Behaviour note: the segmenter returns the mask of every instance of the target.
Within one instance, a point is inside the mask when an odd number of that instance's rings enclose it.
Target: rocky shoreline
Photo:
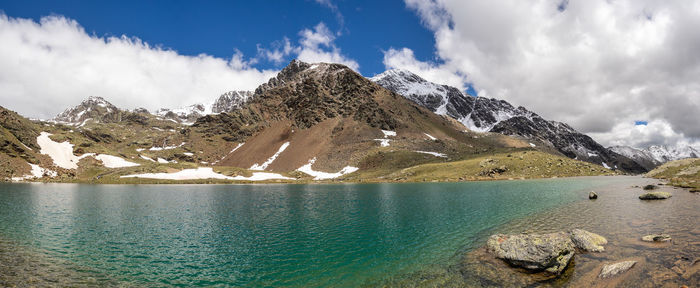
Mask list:
[[[646,178],[639,178],[642,185],[605,187],[596,191],[597,198],[589,198],[588,191],[582,191],[580,201],[511,222],[483,236],[481,247],[467,252],[461,252],[457,262],[442,270],[425,271],[409,275],[399,281],[389,281],[388,287],[563,287],[696,287],[700,281],[700,229],[697,225],[697,220],[700,215],[700,196],[686,189],[664,186],[662,190],[674,196],[657,200],[643,200],[638,197],[646,193],[641,187],[658,181]]]

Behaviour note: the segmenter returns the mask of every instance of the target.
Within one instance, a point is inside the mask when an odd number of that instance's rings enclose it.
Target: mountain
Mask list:
[[[372,82],[342,64],[319,63],[311,64],[294,60],[275,77],[258,87],[245,105],[229,113],[205,116],[197,120],[188,131],[212,137],[223,134],[230,142],[245,143],[220,161],[220,165],[227,165],[239,167],[252,167],[264,163],[275,155],[279,156],[267,167],[272,171],[287,171],[294,170],[314,160],[314,169],[320,167],[332,171],[338,171],[348,165],[357,165],[380,147],[404,151],[436,151],[443,152],[458,149],[467,149],[465,142],[475,146],[486,145],[463,132],[464,127],[451,119],[437,115],[390,91]],[[442,141],[436,143],[431,137]]]
[[[173,109],[163,108],[156,110],[153,114],[157,116],[161,117],[165,119],[169,119],[181,123],[193,123],[197,119],[205,115],[211,114],[211,110],[207,108],[209,106],[202,104],[194,104],[189,106]]]
[[[625,156],[633,160],[642,166],[650,170],[658,166],[667,162],[689,158],[696,158],[700,157],[700,151],[692,146],[684,145],[669,146],[663,145],[654,145],[644,149],[635,148],[628,146],[617,146],[609,147],[609,149],[617,153]]]
[[[588,136],[577,131],[565,123],[547,120],[523,107],[515,107],[503,100],[469,96],[456,88],[430,82],[407,70],[392,69],[371,78],[370,80],[438,114],[450,116],[463,124],[472,131],[481,132],[493,132],[506,135],[523,137],[537,143],[553,148],[567,157],[581,160],[612,168],[634,173],[641,173],[648,170],[631,159],[609,150],[596,142]]]
[[[214,113],[230,112],[240,108],[253,96],[253,92],[249,91],[230,91],[221,95],[212,105],[211,111]]]
[[[67,109],[63,112],[57,115],[53,120],[57,122],[75,124],[83,124],[88,120],[92,120],[96,122],[105,123],[117,122],[121,121],[122,111],[112,104],[101,97],[95,96],[90,96],[75,107]]]

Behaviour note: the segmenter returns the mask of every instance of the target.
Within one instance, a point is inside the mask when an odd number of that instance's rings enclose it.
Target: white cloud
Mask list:
[[[0,104],[29,117],[51,118],[68,107],[75,105],[88,96],[93,95],[102,96],[119,107],[128,108],[144,107],[150,109],[181,106],[199,102],[211,102],[222,93],[231,90],[251,90],[275,75],[276,71],[260,70],[251,67],[240,52],[236,52],[229,60],[202,54],[195,56],[183,56],[172,50],[153,46],[137,38],[130,38],[126,36],[105,38],[87,34],[76,21],[59,16],[43,17],[39,23],[29,19],[13,18],[0,14],[0,92]]]
[[[343,55],[341,49],[337,47],[334,43],[336,36],[329,30],[325,24],[321,22],[312,29],[304,29],[299,32],[299,46],[292,46],[288,38],[284,38],[282,42],[276,42],[272,44],[272,48],[269,49],[258,46],[258,55],[270,61],[277,63],[284,62],[285,57],[293,54],[298,59],[305,62],[318,62],[339,63],[343,64],[356,71],[359,71],[359,64],[354,60]]]
[[[654,120],[645,125],[637,125],[633,122],[626,122],[617,124],[612,128],[611,133],[592,133],[591,136],[612,146],[617,145],[626,145],[638,148],[644,148],[657,144],[674,146],[678,144],[685,145],[691,145],[695,147],[700,147],[700,141],[688,142],[693,141],[681,133],[674,131],[669,123],[664,120]]]
[[[440,84],[453,86],[462,90],[466,89],[466,77],[461,75],[456,71],[450,71],[450,70],[433,63],[423,62],[416,59],[412,50],[407,48],[397,49],[392,48],[384,52],[384,65],[388,68],[395,68],[408,70],[419,75],[426,80]]]
[[[389,68],[403,62],[416,67],[418,73],[427,78],[435,70],[444,70],[447,75],[438,79],[458,79],[473,84],[480,95],[504,99],[516,105],[522,105],[548,118],[568,123],[585,133],[591,133],[604,145],[615,143],[636,143],[633,139],[626,140],[615,137],[621,127],[636,120],[647,120],[651,123],[667,123],[680,141],[693,142],[700,138],[700,55],[700,34],[697,29],[700,25],[700,2],[694,1],[621,0],[615,1],[594,0],[586,1],[537,0],[533,1],[501,0],[476,0],[472,1],[450,0],[406,0],[407,6],[416,11],[426,26],[434,32],[436,53],[442,64],[422,62],[391,49],[385,55],[385,63]],[[655,138],[651,143],[660,143],[674,138],[657,130],[668,138]]]

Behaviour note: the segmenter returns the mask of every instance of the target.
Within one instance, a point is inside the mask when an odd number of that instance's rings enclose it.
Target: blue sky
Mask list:
[[[77,21],[88,33],[98,36],[122,36],[137,37],[150,44],[172,49],[183,55],[196,55],[202,53],[222,58],[230,58],[237,48],[246,57],[255,57],[258,45],[268,47],[287,36],[292,43],[297,42],[300,30],[312,28],[322,21],[336,36],[335,45],[341,49],[343,55],[358,62],[363,75],[372,76],[385,70],[382,51],[395,47],[411,47],[417,59],[434,61],[434,35],[421,24],[420,18],[401,1],[337,1],[330,4],[336,6],[337,10],[317,1],[127,1],[0,1],[0,8],[8,17],[29,18],[38,22],[42,16],[61,15]],[[274,63],[270,61],[261,61],[253,66],[262,69],[279,69],[294,57],[289,54],[283,63]]]

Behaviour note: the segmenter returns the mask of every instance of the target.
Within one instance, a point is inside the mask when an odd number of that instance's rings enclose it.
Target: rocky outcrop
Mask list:
[[[658,200],[667,199],[673,196],[668,192],[648,192],[650,193],[646,193],[639,196],[639,199],[644,200]]]
[[[577,248],[585,251],[596,252],[601,252],[605,250],[603,246],[608,243],[607,239],[597,234],[580,229],[573,229],[570,233],[571,239]]]
[[[487,245],[488,250],[498,258],[503,260],[514,266],[521,267],[530,270],[539,271],[543,270],[558,275],[566,268],[575,253],[575,246],[570,237],[567,233],[559,232],[560,233],[542,234],[531,234],[509,235],[499,234],[491,236],[488,240]]]
[[[635,261],[622,261],[624,262],[619,262],[611,264],[608,264],[604,265],[599,275],[599,278],[609,278],[618,275],[627,271],[633,267],[637,262]]]
[[[641,237],[642,241],[649,242],[667,242],[672,240],[671,236],[667,234],[651,234],[653,235],[648,235]]]
[[[253,95],[253,91],[230,91],[223,94],[213,103],[212,108],[212,113],[219,113],[230,112],[241,108]]]

